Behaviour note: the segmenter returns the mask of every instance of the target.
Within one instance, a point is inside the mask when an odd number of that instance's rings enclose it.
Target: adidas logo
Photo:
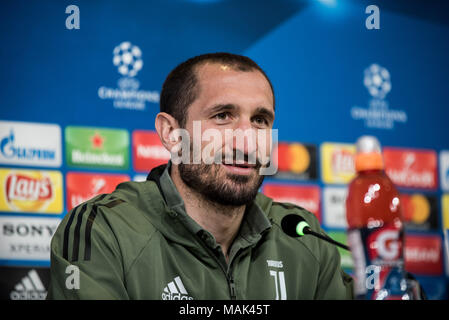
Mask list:
[[[193,298],[189,296],[179,276],[177,276],[172,282],[168,283],[166,287],[164,289],[162,295],[162,299],[165,300],[193,300]]]
[[[47,292],[38,275],[36,270],[32,269],[32,270],[28,272],[28,275],[21,279],[21,280],[14,288],[10,295],[11,300],[43,300],[46,298]]]

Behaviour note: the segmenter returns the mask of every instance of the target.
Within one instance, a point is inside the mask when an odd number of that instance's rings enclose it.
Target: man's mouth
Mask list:
[[[237,174],[248,175],[252,173],[258,166],[255,164],[244,163],[240,164],[241,163],[235,163],[229,164],[223,163],[222,165],[224,166],[226,170],[232,173]]]

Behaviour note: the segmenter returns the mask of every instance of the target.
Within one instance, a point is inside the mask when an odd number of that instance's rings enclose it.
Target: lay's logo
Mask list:
[[[4,192],[0,196],[0,210],[5,211],[31,212],[32,213],[62,213],[62,176],[60,172],[54,171],[14,170],[0,169],[0,177]]]
[[[11,174],[7,176],[6,183],[6,194],[8,202],[11,202],[15,200],[24,201],[45,201],[51,199],[53,194],[51,182],[48,177],[36,178],[24,175],[18,174]]]
[[[339,183],[344,184],[350,182],[353,178],[355,174],[355,169],[354,158],[356,151],[355,145],[349,144],[323,143],[321,146],[321,160],[322,178],[325,183]]]

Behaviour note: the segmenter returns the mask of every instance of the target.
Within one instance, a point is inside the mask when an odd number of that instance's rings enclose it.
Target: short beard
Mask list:
[[[260,175],[251,185],[247,185],[253,179],[253,176],[234,175],[226,172],[226,178],[218,178],[220,164],[188,164],[180,163],[178,166],[180,176],[183,182],[189,187],[201,195],[210,202],[225,206],[231,206],[236,207],[249,204],[254,200],[264,179],[264,175]]]

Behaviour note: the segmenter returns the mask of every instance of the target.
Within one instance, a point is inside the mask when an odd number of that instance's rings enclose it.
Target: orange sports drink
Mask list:
[[[402,213],[399,194],[389,177],[385,174],[383,158],[379,141],[373,136],[362,136],[357,140],[356,149],[355,164],[357,175],[350,183],[346,203],[346,213],[348,225],[348,242],[354,262],[355,294],[357,299],[380,300],[413,299],[412,295],[409,291],[404,264],[404,235]]]

